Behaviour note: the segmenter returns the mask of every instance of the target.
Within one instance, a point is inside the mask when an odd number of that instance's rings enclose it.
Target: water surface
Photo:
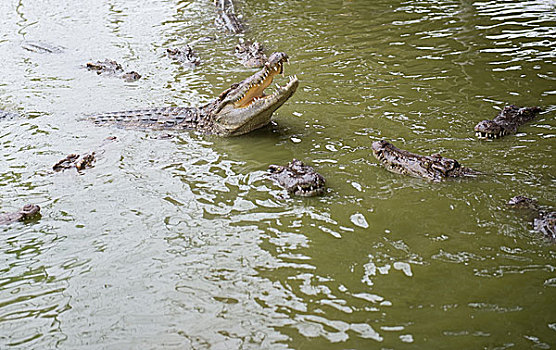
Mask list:
[[[254,71],[240,66],[232,54],[239,37],[220,32],[214,24],[213,1],[133,0],[68,1],[8,0],[0,3],[0,109],[20,112],[23,117],[0,121],[0,212],[13,211],[30,202],[42,206],[41,218],[0,228],[0,349],[204,349],[535,348],[548,349],[556,345],[556,247],[533,232],[529,218],[506,208],[504,202],[518,194],[536,197],[543,206],[555,207],[556,5],[554,1],[244,1],[235,5],[250,29],[244,37],[262,41],[271,51],[284,51],[292,58],[286,73],[298,75],[301,84],[295,95],[275,113],[273,124],[246,136],[226,139],[189,132],[168,133],[94,126],[80,118],[88,113],[170,105],[201,105]],[[389,173],[370,155],[371,142],[385,138],[410,151],[426,154],[439,152],[483,173],[476,178],[437,184]],[[327,180],[329,191],[321,198],[293,199],[264,177],[268,164],[284,164],[295,157],[313,165]],[[547,111],[513,135],[493,142],[476,140],[471,129],[480,120],[493,118],[505,104],[540,105]],[[112,58],[144,76],[134,84],[86,71],[85,62]],[[165,48],[179,46],[206,36],[215,39],[195,44],[203,64],[191,71],[165,57]],[[100,155],[94,167],[83,172],[52,173],[51,166],[68,154],[95,151]],[[28,41],[48,43],[64,49],[59,53],[34,53],[21,48]],[[116,142],[103,141],[116,135]]]

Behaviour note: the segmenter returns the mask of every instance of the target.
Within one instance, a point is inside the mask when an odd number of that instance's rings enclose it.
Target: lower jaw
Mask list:
[[[261,118],[260,120],[256,120],[255,122],[243,125],[239,128],[230,133],[230,136],[239,136],[245,134],[263,127],[269,124],[271,120],[270,115],[269,117]]]

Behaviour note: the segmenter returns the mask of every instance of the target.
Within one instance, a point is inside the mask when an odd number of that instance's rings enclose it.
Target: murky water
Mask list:
[[[0,2],[0,109],[21,112],[23,117],[0,121],[0,212],[12,211],[30,202],[42,206],[41,218],[0,228],[0,349],[250,349],[489,348],[550,348],[556,346],[556,246],[535,235],[527,218],[506,208],[504,203],[517,193],[537,198],[542,205],[556,207],[554,147],[556,96],[556,2],[549,0],[513,1],[248,1],[236,4],[250,30],[246,37],[264,42],[270,51],[286,51],[292,59],[286,73],[299,75],[300,89],[275,115],[273,125],[243,137],[226,139],[186,132],[164,139],[166,133],[93,126],[80,118],[87,113],[169,105],[200,105],[253,72],[239,65],[232,53],[238,37],[222,33],[215,27],[212,1],[136,0],[65,1],[5,0]],[[386,137],[398,146],[424,155],[439,152],[484,173],[479,178],[437,184],[389,173],[370,155],[370,143]],[[324,197],[305,199],[291,198],[264,177],[268,164],[283,164],[295,157],[314,165],[327,179],[329,191]],[[476,140],[471,129],[480,120],[493,118],[501,107],[508,104],[543,106],[547,111],[514,135],[491,143]],[[144,76],[134,84],[86,71],[85,62],[112,58]],[[164,50],[204,37],[215,38],[194,45],[204,63],[192,71],[166,58]],[[95,151],[100,155],[94,167],[83,172],[52,173],[52,165],[68,154]],[[60,53],[34,53],[21,48],[25,41],[38,41],[64,48]],[[116,142],[103,142],[109,135],[118,137]]]

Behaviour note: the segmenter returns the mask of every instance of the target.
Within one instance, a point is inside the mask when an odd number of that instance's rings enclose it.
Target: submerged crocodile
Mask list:
[[[234,6],[232,0],[214,0],[217,12],[217,16],[215,21],[217,25],[224,28],[229,32],[234,34],[243,33],[245,30],[245,28],[235,13]]]
[[[373,154],[385,167],[389,171],[400,174],[423,178],[436,182],[439,182],[447,178],[478,175],[478,173],[468,168],[461,166],[456,160],[443,157],[439,154],[435,154],[428,156],[418,155],[396,147],[388,141],[383,140],[372,142],[372,148]]]
[[[78,173],[87,168],[91,168],[96,160],[98,154],[104,153],[104,146],[108,144],[117,140],[116,136],[110,136],[103,141],[100,148],[95,151],[90,152],[81,154],[70,154],[53,165],[53,170],[58,172],[70,169],[76,169]]]
[[[539,107],[523,107],[521,108],[514,105],[508,105],[510,106],[505,106],[493,120],[484,120],[478,123],[474,128],[476,136],[481,139],[495,139],[507,135],[516,133],[518,127],[534,119],[537,114],[543,110]]]
[[[296,159],[294,159],[285,166],[275,165],[269,165],[270,178],[286,189],[289,194],[306,197],[320,195],[324,193],[325,189],[325,180],[323,176],[318,173],[311,167]]]
[[[255,68],[262,67],[268,59],[264,51],[264,46],[257,41],[252,43],[241,38],[235,48],[235,56],[240,59],[241,63],[246,67],[251,68]]]
[[[95,151],[90,153],[86,153],[81,155],[77,154],[71,154],[57,162],[53,167],[53,171],[61,171],[69,169],[75,168],[78,172],[88,167],[92,167],[92,164],[95,160]]]
[[[35,215],[40,212],[40,208],[38,205],[30,204],[26,204],[22,209],[16,212],[0,214],[0,225],[10,224],[17,221],[22,221]]]
[[[24,41],[21,45],[23,49],[24,49],[31,52],[43,54],[56,54],[61,53],[65,50],[64,49],[63,47],[57,46],[50,44],[42,42],[26,41]]]
[[[186,45],[182,48],[169,48],[165,50],[169,58],[177,61],[183,65],[187,67],[193,68],[199,65],[201,61],[197,53],[193,49],[190,45]]]
[[[533,225],[534,230],[555,241],[556,241],[556,211],[545,210],[541,208],[536,200],[519,195],[510,199],[507,204],[514,209],[527,210],[534,216]]]
[[[113,60],[106,59],[105,61],[89,62],[86,64],[86,68],[91,71],[95,71],[99,75],[107,75],[112,76],[119,77],[123,79],[128,82],[136,81],[141,78],[141,75],[134,71],[124,72],[124,70],[120,64]]]
[[[277,85],[277,91],[270,95],[265,95],[264,89],[272,83],[274,76],[283,73],[283,66],[289,57],[284,53],[279,52],[273,54],[262,69],[241,82],[232,86],[220,94],[218,98],[201,107],[170,107],[99,114],[88,117],[98,125],[109,124],[146,128],[175,130],[194,129],[204,133],[226,136],[234,136],[241,135],[262,127],[270,123],[272,113],[290,98],[298,86],[298,77],[291,77],[288,83],[282,87]]]

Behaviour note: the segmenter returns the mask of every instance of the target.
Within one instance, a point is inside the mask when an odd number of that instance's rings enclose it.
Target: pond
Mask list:
[[[41,205],[41,217],[0,227],[0,349],[323,349],[550,348],[556,345],[556,246],[532,229],[531,218],[505,206],[516,194],[536,198],[544,208],[556,207],[555,117],[556,103],[556,3],[551,0],[461,1],[450,0],[238,1],[235,9],[249,29],[243,34],[228,34],[215,25],[215,6],[210,0],[102,0],[96,1],[4,0],[0,6],[0,109],[17,112],[22,116],[0,120],[0,212],[13,212],[28,202]],[[271,125],[240,137],[224,138],[192,132],[139,130],[95,125],[82,117],[91,113],[163,106],[200,106],[257,70],[242,67],[232,52],[240,37],[263,42],[268,52],[283,51],[291,57],[285,73],[300,78],[298,91],[275,113]],[[476,177],[435,183],[388,172],[372,155],[371,143],[383,139],[418,154],[440,153],[482,173]],[[309,198],[292,197],[266,177],[269,164],[285,164],[295,158],[312,165],[328,181],[325,195]],[[477,122],[494,117],[507,104],[542,107],[544,112],[513,135],[490,141],[477,140],[472,129]],[[143,76],[136,82],[98,75],[83,68],[87,62],[112,58]],[[52,172],[52,165],[70,153],[97,152],[95,166],[83,171]],[[192,43],[202,62],[193,70],[167,58],[166,49]],[[29,42],[46,43],[60,49],[53,53],[24,50]]]

